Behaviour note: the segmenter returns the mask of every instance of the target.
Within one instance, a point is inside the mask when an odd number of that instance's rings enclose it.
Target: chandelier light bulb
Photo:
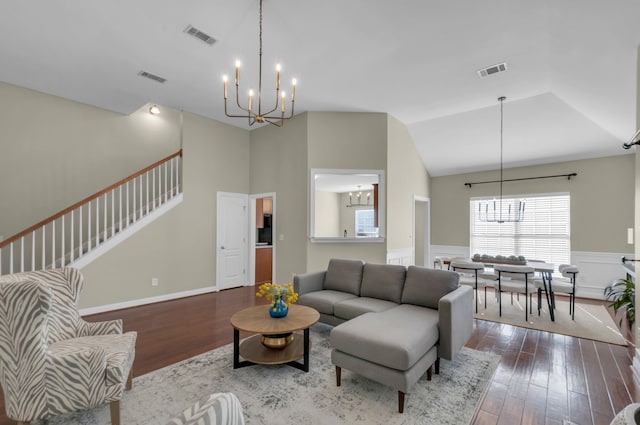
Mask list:
[[[254,94],[253,90],[249,92],[247,108],[239,101],[240,86],[240,68],[241,64],[240,60],[235,60],[235,103],[240,112],[234,112],[228,108],[228,80],[224,78],[224,111],[226,116],[234,118],[242,118],[247,119],[250,126],[256,123],[268,123],[281,128],[285,121],[294,117],[295,84],[297,83],[294,78],[291,93],[291,108],[288,116],[285,116],[286,107],[285,102],[285,93],[280,91],[280,86],[282,66],[278,61],[275,65],[276,76],[275,87],[275,101],[269,105],[270,101],[262,98],[265,93],[262,72],[263,33],[262,29],[263,15],[263,0],[259,0],[259,34],[258,67],[259,71],[257,84],[258,88],[256,95],[255,110],[253,110],[253,98]],[[280,107],[281,113],[277,114],[278,104],[282,99],[282,104]]]
[[[228,98],[227,87],[228,76],[227,75],[223,75],[223,80],[224,98],[226,100]]]

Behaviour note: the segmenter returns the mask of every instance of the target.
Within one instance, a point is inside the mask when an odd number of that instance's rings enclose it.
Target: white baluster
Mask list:
[[[108,225],[108,213],[107,215],[108,207],[108,201],[107,203],[108,198],[106,192],[104,195],[104,234],[103,243],[106,242],[108,235],[107,237]]]
[[[87,249],[87,253],[91,251],[92,245],[92,228],[91,223],[92,213],[91,209],[92,202],[90,201],[87,205],[88,209],[87,213],[88,221],[88,232]]]
[[[126,218],[125,227],[129,227],[130,217],[130,204],[129,206],[130,188],[129,190],[130,185],[128,181],[126,184],[126,213],[125,220]],[[135,185],[134,187],[134,199],[135,197]],[[134,206],[135,204],[135,198],[134,200]]]
[[[143,180],[142,176],[143,175],[139,176],[139,216],[137,217],[141,218],[143,214]]]
[[[42,261],[42,269],[44,270],[46,267],[46,225],[42,225],[42,251],[41,255]]]
[[[61,216],[61,267],[64,267],[65,263],[65,235],[66,237],[65,230],[65,215]]]
[[[146,214],[149,214],[149,206],[150,202],[149,197],[149,172],[147,172],[145,173],[146,179]]]
[[[170,175],[171,193],[171,198],[173,198],[174,194],[174,158],[173,158],[169,161],[171,161],[170,171]]]
[[[96,226],[95,231],[96,237],[96,241],[94,246],[97,248],[100,244],[99,239],[100,235],[99,218],[100,215],[99,210],[99,204],[100,206],[99,198],[96,198],[96,203],[95,207],[96,211]]]
[[[35,259],[36,253],[35,249],[36,241],[36,231],[35,229],[32,233],[32,244],[31,263],[31,271],[34,271],[35,269]],[[0,260],[0,265],[1,263],[1,258]]]
[[[156,169],[155,167],[152,171],[152,210],[155,210],[156,206],[156,172],[155,174]]]
[[[82,257],[84,253],[83,244],[84,246],[83,233],[83,208],[82,204],[79,208],[79,253],[78,258]]]
[[[166,161],[164,164],[164,202],[166,203],[168,199],[168,183],[167,169],[168,165]]]
[[[73,209],[70,213],[70,245],[71,243],[70,250],[70,263],[73,263],[75,254],[74,251],[74,244],[75,246],[74,239],[74,211]]]
[[[20,240],[21,244],[20,263],[20,272],[24,272],[24,237],[20,237],[22,238]]]
[[[13,264],[14,260],[13,251],[13,243],[14,245],[13,241],[9,246],[10,247],[9,264],[9,273],[12,274],[13,274]]]
[[[112,220],[111,221],[111,236],[113,237],[115,230],[115,189],[112,189],[111,194],[111,216]]]
[[[119,228],[118,226],[119,232],[121,232],[123,227],[122,218],[122,207],[123,209],[122,201],[122,193],[123,189],[121,184],[119,187],[119,199],[118,203],[119,219]]]
[[[56,267],[55,258],[55,245],[56,241],[55,232],[55,221],[56,220],[52,221],[52,268],[54,268]]]

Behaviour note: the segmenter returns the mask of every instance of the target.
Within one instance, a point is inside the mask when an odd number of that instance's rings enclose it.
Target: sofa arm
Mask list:
[[[301,295],[312,292],[324,290],[323,285],[326,273],[326,271],[319,271],[321,272],[316,272],[299,275],[294,275],[293,281],[294,291]]]
[[[123,324],[121,319],[99,322],[88,322],[81,319],[79,323],[78,330],[78,337],[89,336],[123,334]]]
[[[455,290],[442,297],[439,301],[439,328],[440,336],[438,350],[438,356],[451,361],[469,339],[473,330],[473,289],[468,286],[460,286]]]

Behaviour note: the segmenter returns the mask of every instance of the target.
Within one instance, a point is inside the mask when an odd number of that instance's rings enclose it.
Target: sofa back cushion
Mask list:
[[[359,260],[330,259],[324,282],[324,289],[340,291],[353,294],[359,296],[362,278],[364,261]]]
[[[425,268],[416,266],[409,266],[407,273],[401,300],[402,303],[417,305],[435,309],[438,309],[438,303],[441,297],[458,288],[459,280],[459,275],[455,272]]]
[[[401,265],[375,264],[365,264],[364,267],[360,295],[363,297],[368,297],[400,303],[406,274],[406,268]]]

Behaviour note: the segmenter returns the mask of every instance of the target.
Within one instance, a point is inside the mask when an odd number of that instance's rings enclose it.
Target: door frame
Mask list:
[[[424,226],[423,224],[424,232],[423,236],[424,246],[424,255],[423,264],[426,268],[430,264],[431,246],[431,242],[430,238],[431,234],[430,223],[431,225],[430,210],[430,198],[415,195],[413,196],[412,215],[412,233],[413,247],[412,245],[414,264],[416,263],[415,251],[416,229],[416,221],[419,217],[416,217],[416,204],[419,202],[424,203]]]
[[[277,225],[276,202],[276,192],[266,192],[268,193],[250,194],[249,197],[249,251],[248,256],[249,262],[248,266],[249,276],[247,286],[255,286],[255,269],[256,263],[255,258],[256,250],[255,252],[256,234],[255,227],[256,205],[256,200],[260,198],[272,198],[272,271],[271,282],[274,282],[276,273],[276,248],[277,242],[276,234]]]
[[[221,214],[219,214],[220,202],[221,196],[241,197],[247,201],[248,209],[250,209],[249,195],[245,193],[241,193],[218,191],[216,194],[216,241],[215,245],[216,267],[216,279],[215,283],[216,291],[220,291],[221,273],[219,248],[221,245],[220,235],[221,221]],[[245,242],[245,261],[243,266],[244,270],[248,270],[249,256],[248,249],[249,243]],[[245,272],[245,277],[242,286],[247,286],[249,280]],[[254,203],[254,217],[255,215],[255,201]],[[250,237],[250,232],[248,232],[248,233]]]

